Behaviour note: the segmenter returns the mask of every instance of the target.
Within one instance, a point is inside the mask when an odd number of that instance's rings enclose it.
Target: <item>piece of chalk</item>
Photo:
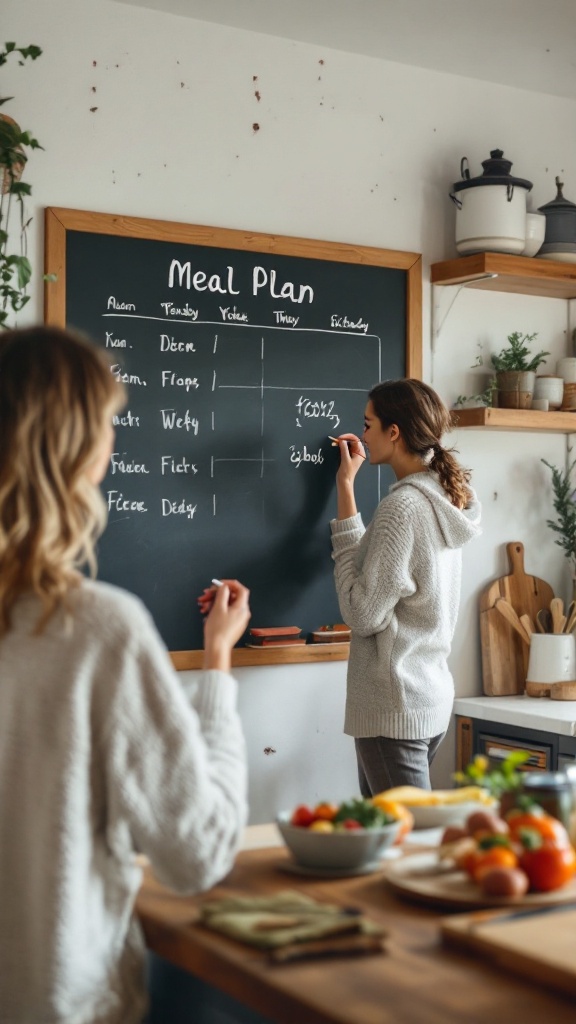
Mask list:
[[[328,434],[328,438],[332,441],[332,446],[338,446],[339,448],[340,443],[339,439],[335,438]],[[367,458],[362,453],[358,452],[354,452],[353,454],[358,455],[363,459]],[[349,449],[351,451],[351,446],[353,442],[347,441]]]
[[[211,581],[212,584],[217,587],[223,586],[223,582],[219,579],[213,578]]]

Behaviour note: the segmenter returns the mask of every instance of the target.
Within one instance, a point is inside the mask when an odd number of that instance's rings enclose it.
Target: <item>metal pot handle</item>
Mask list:
[[[458,209],[462,209],[462,201],[459,200],[454,193],[449,193],[449,195],[451,199]]]
[[[513,197],[514,191],[514,185],[509,183],[507,186],[507,202],[511,202]]]
[[[464,156],[461,160],[460,168],[461,178],[468,180],[470,179],[470,171],[468,167],[468,158]]]

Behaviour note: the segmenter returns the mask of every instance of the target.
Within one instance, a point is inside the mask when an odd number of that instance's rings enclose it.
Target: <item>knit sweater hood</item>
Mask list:
[[[447,547],[454,549],[460,548],[480,534],[481,506],[474,494],[468,506],[462,510],[455,507],[451,502],[435,473],[423,472],[412,474],[393,484],[389,489],[389,494],[404,488],[414,488],[427,497]]]

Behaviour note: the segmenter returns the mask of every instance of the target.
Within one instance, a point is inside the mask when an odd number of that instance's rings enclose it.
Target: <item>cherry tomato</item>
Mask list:
[[[295,809],[292,814],[290,821],[291,825],[302,827],[309,827],[314,820],[314,814],[308,806],[304,805],[298,805]]]
[[[559,847],[544,841],[539,848],[524,850],[520,857],[520,865],[527,875],[530,883],[530,890],[543,892],[552,891],[566,885],[576,873],[576,852],[572,846],[563,846]]]
[[[363,826],[357,820],[350,818],[345,819],[340,823],[342,828],[348,830],[352,831],[357,830],[363,830]]]
[[[332,821],[337,814],[338,808],[336,805],[327,801],[322,801],[316,805],[313,811],[314,820],[321,820]]]

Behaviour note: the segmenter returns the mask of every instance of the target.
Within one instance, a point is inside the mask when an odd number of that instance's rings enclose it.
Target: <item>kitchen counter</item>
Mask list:
[[[454,703],[454,714],[482,720],[531,729],[572,737],[576,736],[576,701],[554,701],[547,698],[535,698],[524,695],[506,697],[494,697],[482,696],[466,698],[457,698]]]
[[[189,972],[274,1024],[397,1024],[440,1024],[479,1021],[512,1021],[537,1022],[553,1020],[559,1024],[574,1024],[574,1001],[476,955],[443,947],[440,938],[442,907],[419,906],[400,900],[385,883],[386,864],[370,875],[338,879],[286,876],[282,869],[289,856],[285,848],[244,849],[228,877],[206,896],[184,897],[167,891],[147,871],[136,906],[149,948],[170,963]],[[290,887],[323,901],[355,906],[385,928],[388,937],[384,956],[352,956],[271,966],[264,953],[204,928],[198,921],[199,903],[210,896],[245,895],[270,895]]]

